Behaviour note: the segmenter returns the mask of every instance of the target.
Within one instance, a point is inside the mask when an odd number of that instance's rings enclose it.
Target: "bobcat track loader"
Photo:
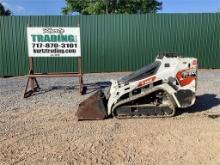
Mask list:
[[[102,90],[98,91],[80,104],[76,114],[79,120],[97,120],[104,119],[110,116],[119,118],[142,117],[169,117],[174,116],[177,108],[186,108],[191,106],[194,104],[196,97],[195,95],[197,83],[197,58],[191,58],[181,57],[171,53],[157,55],[155,62],[132,73],[118,80],[111,80],[112,85]]]

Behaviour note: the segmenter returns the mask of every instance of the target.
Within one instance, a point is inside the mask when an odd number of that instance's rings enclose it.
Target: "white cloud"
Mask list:
[[[15,8],[14,9],[17,14],[24,14],[26,11],[24,7],[19,5],[15,5]]]
[[[13,13],[16,15],[22,15],[26,13],[26,10],[23,6],[14,4],[10,4],[4,1],[0,1],[6,9],[10,9],[12,12]]]
[[[12,8],[11,5],[3,1],[1,1],[2,4],[5,8],[10,9]]]

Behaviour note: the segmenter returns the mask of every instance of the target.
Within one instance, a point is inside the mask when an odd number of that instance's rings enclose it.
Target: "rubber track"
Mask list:
[[[137,118],[135,117],[142,118],[161,118],[170,117],[174,116],[176,111],[170,96],[165,92],[164,95],[168,98],[169,104],[165,104],[155,105],[151,104],[133,105],[124,105],[116,107],[113,114],[116,118]],[[128,101],[127,103],[129,103]]]

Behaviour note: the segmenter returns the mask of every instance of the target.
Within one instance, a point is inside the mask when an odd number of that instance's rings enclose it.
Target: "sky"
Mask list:
[[[13,13],[13,15],[61,15],[61,8],[65,6],[65,0],[0,0],[0,1],[5,7],[10,9]],[[220,0],[159,0],[163,2],[163,9],[158,13],[211,13],[220,12]]]

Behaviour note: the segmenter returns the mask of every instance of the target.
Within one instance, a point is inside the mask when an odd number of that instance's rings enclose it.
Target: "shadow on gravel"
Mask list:
[[[205,94],[203,95],[197,96],[195,104],[192,106],[183,110],[182,109],[178,109],[177,111],[177,115],[180,115],[184,113],[191,113],[200,112],[208,110],[213,107],[219,106],[220,104],[220,98],[217,98],[217,95],[213,94]]]
[[[111,82],[109,81],[103,81],[105,82],[100,82],[92,83],[84,84],[84,86],[86,89],[84,90],[86,90],[85,94],[88,94],[98,90],[101,89],[111,86]]]
[[[47,93],[48,92],[58,90],[62,90],[67,91],[76,89],[75,88],[75,86],[50,86],[50,87],[46,89],[42,88],[38,89],[37,91],[32,94],[32,96],[35,96]]]
[[[105,88],[111,86],[111,82],[109,81],[106,81],[102,82],[90,83],[84,84],[84,89],[82,90],[84,90],[83,94],[87,94],[97,91],[97,90]],[[32,96],[34,96],[44,94],[48,92],[59,90],[70,91],[70,90],[79,89],[79,85],[76,85],[72,86],[51,86],[47,89],[41,88],[36,91],[38,92],[33,93]]]

